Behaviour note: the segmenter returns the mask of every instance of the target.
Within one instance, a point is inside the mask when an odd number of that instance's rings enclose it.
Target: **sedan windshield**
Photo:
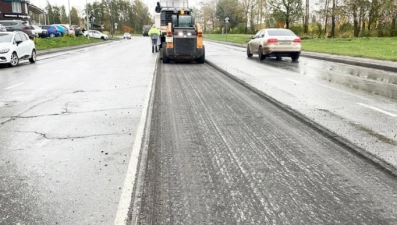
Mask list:
[[[0,33],[0,43],[2,43],[11,42],[12,38],[12,34],[2,33]]]
[[[284,30],[280,29],[281,30],[269,30],[268,32],[269,36],[295,36],[295,35],[292,31],[288,30]]]

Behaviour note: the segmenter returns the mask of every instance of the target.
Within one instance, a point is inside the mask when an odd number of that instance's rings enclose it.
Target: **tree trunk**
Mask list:
[[[336,20],[335,14],[336,0],[333,0],[332,14],[331,17],[331,37],[335,37],[335,22],[336,24],[335,20]]]
[[[396,23],[397,17],[395,16],[393,16],[391,24],[390,35],[392,37],[394,37],[396,34]]]
[[[329,0],[326,0],[325,3],[325,19],[324,32],[326,37],[328,37],[327,31],[328,17],[328,8]]]
[[[309,26],[309,0],[306,0],[305,12],[304,27],[304,33],[307,34],[309,29],[308,30]]]

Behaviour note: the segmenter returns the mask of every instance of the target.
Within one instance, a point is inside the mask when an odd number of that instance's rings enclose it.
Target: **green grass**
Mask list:
[[[373,37],[369,38],[365,37],[359,38],[328,38],[306,39],[302,40],[302,51],[308,51],[326,53],[367,58],[371,58],[375,59],[397,61],[397,37],[389,37],[379,38]],[[246,44],[253,35],[239,34],[229,34],[225,35],[217,34],[205,34],[203,38],[213,40],[230,42],[240,44]]]
[[[77,37],[67,36],[62,36],[64,37],[46,38],[36,38],[34,39],[37,51],[38,50],[44,50],[58,48],[88,44],[102,42],[104,41],[100,39],[91,38],[89,39],[85,37],[81,36]]]

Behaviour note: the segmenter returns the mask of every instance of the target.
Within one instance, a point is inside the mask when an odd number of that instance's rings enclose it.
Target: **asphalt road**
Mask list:
[[[147,107],[151,89],[156,55],[150,52],[150,42],[143,36],[120,42],[108,42],[104,45],[39,55],[37,64],[23,63],[16,68],[0,68],[0,172],[0,224],[125,224],[128,211],[143,209],[137,218],[141,223],[182,224],[231,224],[262,223],[307,224],[311,222],[329,224],[396,224],[396,181],[364,160],[350,153],[252,92],[222,76],[206,65],[172,64],[160,68],[154,101],[154,111]],[[207,58],[254,87],[286,104],[317,122],[360,144],[362,148],[375,147],[377,154],[396,162],[394,118],[395,102],[382,94],[391,92],[383,91],[376,95],[359,88],[351,88],[348,84],[354,80],[345,79],[349,73],[363,77],[381,74],[386,82],[391,74],[343,65],[332,64],[302,57],[299,63],[248,60],[242,49],[207,44]],[[151,135],[149,152],[140,155],[141,140],[147,109],[153,115]],[[130,198],[135,179],[135,168],[139,165],[149,169],[139,171],[145,180],[138,176],[137,183],[144,190],[143,194]],[[374,82],[361,81],[363,88]],[[131,201],[140,207],[129,208]]]
[[[283,110],[207,65],[173,64],[162,64],[157,79],[145,173],[141,202],[138,206],[141,210],[133,224],[206,224],[397,224],[397,180],[366,160],[346,150]]]
[[[121,197],[138,128],[151,85],[156,57],[150,51],[150,44],[144,38],[139,41],[109,42],[103,45],[69,51],[40,55],[36,64],[25,62],[15,68],[0,68],[0,224],[10,225],[21,224],[112,224],[120,208]],[[136,54],[135,48],[141,48],[140,54]],[[148,50],[144,52],[146,43]]]

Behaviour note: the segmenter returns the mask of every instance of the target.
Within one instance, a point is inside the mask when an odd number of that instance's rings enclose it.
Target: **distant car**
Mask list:
[[[83,35],[82,29],[77,25],[71,25],[71,26],[74,30],[75,31],[75,35],[78,36]]]
[[[54,26],[58,29],[61,34],[61,36],[67,35],[68,33],[68,29],[65,27],[59,24],[51,24]]]
[[[56,26],[52,25],[41,25],[43,26],[38,26],[41,28],[47,30],[47,37],[58,37],[63,35],[61,33]]]
[[[17,66],[20,60],[28,59],[32,63],[36,63],[36,50],[34,41],[30,39],[26,33],[19,31],[13,32],[0,32],[0,64],[7,64],[13,67]]]
[[[75,35],[76,36],[74,28],[69,25],[65,24],[60,24],[68,30],[68,34],[71,35]]]
[[[38,37],[38,36],[35,32],[31,31],[33,30],[33,27],[30,26],[29,22],[20,20],[0,20],[0,24],[4,26],[5,26],[7,31],[21,31],[25,33],[31,38]]]
[[[142,31],[143,29],[142,34],[144,36],[149,36],[148,33],[149,30],[151,29],[152,25],[144,25]]]
[[[48,37],[47,30],[40,27],[36,25],[32,25],[33,29],[33,30],[37,35],[38,33],[38,37],[44,38]]]
[[[6,27],[0,24],[0,32],[6,32],[7,31]]]
[[[123,38],[124,39],[131,39],[131,34],[129,33],[124,33]]]
[[[84,32],[84,36],[92,38],[99,38],[105,40],[109,39],[108,38],[108,35],[102,33],[102,32],[95,30],[89,30]]]
[[[258,54],[259,60],[263,60],[267,57],[275,57],[280,61],[284,56],[291,57],[292,61],[298,61],[301,51],[301,40],[295,33],[288,29],[280,28],[267,28],[258,31],[247,44],[247,55],[249,58],[253,56],[253,54]]]

